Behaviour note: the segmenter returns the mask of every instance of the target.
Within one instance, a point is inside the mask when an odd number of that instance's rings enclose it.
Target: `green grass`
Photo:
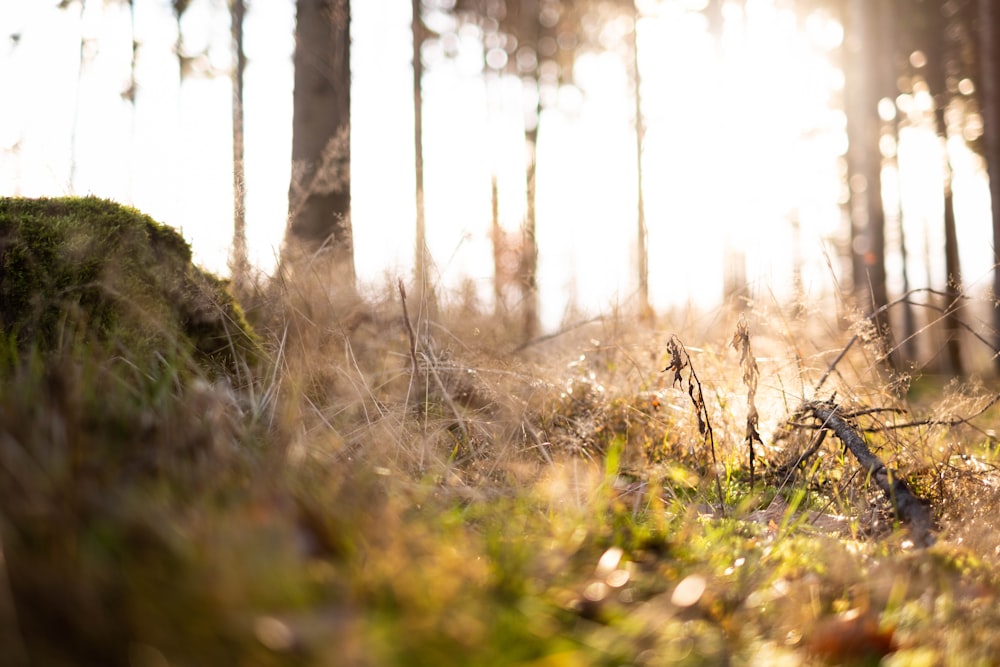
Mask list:
[[[756,400],[763,439],[755,484],[750,486],[744,437],[746,394],[728,323],[681,331],[704,391],[718,459],[715,467],[686,388],[671,386],[666,344],[673,327],[642,328],[620,320],[594,324],[514,355],[498,323],[443,304],[441,323],[418,322],[416,374],[394,297],[332,295],[316,274],[272,284],[248,309],[270,358],[245,382],[192,376],[165,357],[141,367],[86,340],[33,352],[6,340],[0,389],[0,663],[14,665],[796,665],[803,664],[986,665],[1000,655],[996,451],[978,430],[996,425],[988,412],[970,426],[933,426],[870,433],[869,445],[931,502],[940,527],[935,546],[915,549],[832,435],[796,475],[780,476],[778,466],[807,445],[816,432],[783,424],[844,343],[834,329],[811,349],[803,332],[816,322],[752,319],[761,374]],[[838,400],[855,406],[913,407],[886,391],[892,378],[860,348],[839,366]],[[940,405],[971,414],[986,392],[922,390],[920,415]],[[876,427],[886,414],[858,420]]]

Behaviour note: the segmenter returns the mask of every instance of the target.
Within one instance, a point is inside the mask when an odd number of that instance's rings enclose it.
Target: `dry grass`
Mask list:
[[[908,393],[900,387],[910,382],[882,364],[880,342],[861,322],[858,341],[832,366],[853,332],[840,329],[821,304],[789,314],[775,307],[699,315],[638,325],[622,312],[526,347],[469,305],[441,303],[433,321],[421,303],[408,302],[409,327],[396,286],[362,297],[338,286],[316,263],[281,276],[248,300],[248,315],[268,344],[269,361],[252,381],[237,385],[182,380],[165,360],[158,373],[141,374],[118,361],[69,350],[60,356],[5,355],[0,396],[0,514],[4,557],[0,580],[0,650],[3,664],[62,665],[435,665],[887,664],[989,664],[1000,651],[996,626],[1000,541],[994,519],[998,486],[992,410],[964,422],[992,400],[987,387],[966,382]],[[793,419],[801,402],[833,396],[847,409],[880,408],[856,418],[874,453],[929,501],[939,525],[935,546],[917,549],[894,521],[886,500],[832,436],[799,466],[786,465],[813,444],[819,431]],[[756,478],[750,479],[748,446],[756,451]]]

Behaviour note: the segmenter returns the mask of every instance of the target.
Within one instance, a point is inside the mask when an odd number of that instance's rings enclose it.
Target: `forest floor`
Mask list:
[[[5,497],[19,500],[1,511],[4,559],[0,560],[0,663],[7,665],[539,665],[988,665],[1000,655],[1000,549],[996,395],[981,381],[950,382],[892,370],[863,318],[832,320],[829,307],[749,307],[740,312],[680,313],[640,325],[622,312],[524,347],[497,320],[445,303],[432,321],[412,299],[405,324],[399,291],[361,298],[331,295],[320,280],[301,278],[274,283],[255,297],[247,313],[266,343],[267,360],[241,378],[183,381],[166,366],[157,375],[126,370],[112,359],[4,360],[7,378],[0,393]],[[876,485],[877,474],[905,482],[934,520],[930,533],[898,520],[892,509],[899,499]],[[886,468],[864,468],[823,421],[801,407],[808,401],[836,412]]]

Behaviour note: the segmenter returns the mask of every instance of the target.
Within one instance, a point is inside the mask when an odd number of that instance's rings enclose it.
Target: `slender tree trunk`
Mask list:
[[[992,208],[992,234],[994,257],[993,296],[994,300],[993,317],[993,327],[997,338],[994,343],[997,354],[993,357],[996,368],[1000,372],[1000,47],[996,41],[1000,36],[1000,11],[995,0],[978,0],[981,79],[979,83],[985,128],[985,155],[989,177]]]
[[[645,131],[642,112],[641,75],[639,64],[638,31],[640,14],[636,1],[632,0],[633,33],[632,38],[632,73],[633,83],[636,148],[637,206],[637,252],[639,309],[640,318],[648,321],[652,319],[652,312],[649,295],[648,260],[648,233],[645,212],[643,178],[643,152]]]
[[[888,78],[885,83],[887,97],[892,100],[899,91],[898,70],[902,62],[909,61],[909,55],[916,49],[914,29],[902,31],[895,27],[899,24],[899,16],[906,16],[911,9],[910,0],[890,0],[887,10],[889,28],[885,37],[885,50],[893,67],[889,68],[886,74]],[[907,300],[899,305],[902,315],[902,325],[898,354],[905,364],[914,364],[918,362],[918,349],[916,343],[916,323],[913,305]],[[902,202],[898,196],[890,203],[896,224],[896,239],[900,260],[900,274],[903,295],[908,293],[911,287],[908,263],[911,259],[907,249],[907,237]],[[899,145],[901,123],[899,114],[895,113],[893,118],[884,122],[883,131],[892,135],[895,145]],[[889,161],[894,165],[898,192],[901,186],[898,155],[898,151]]]
[[[540,329],[537,278],[538,253],[536,229],[537,157],[538,140],[541,115],[540,84],[540,74],[537,60],[538,48],[541,36],[541,27],[539,21],[539,0],[519,0],[520,5],[518,9],[521,22],[521,37],[523,45],[534,50],[536,57],[535,69],[525,81],[534,86],[536,95],[534,108],[529,115],[528,125],[525,130],[525,140],[527,156],[526,177],[526,211],[523,227],[521,257],[519,274],[521,290],[523,322],[523,334],[526,340],[534,338]]]
[[[960,335],[961,329],[957,313],[961,306],[962,279],[952,190],[950,182],[951,169],[946,177],[944,197],[945,255],[947,279],[946,293],[948,301],[944,318],[944,324],[947,337],[946,346],[948,358],[948,371],[954,375],[964,375],[964,365],[962,361]]]
[[[494,274],[493,279],[494,309],[494,317],[502,320],[508,313],[506,297],[511,277],[508,263],[505,258],[509,251],[505,233],[500,223],[499,190],[499,176],[495,155],[491,157],[490,176],[491,218],[491,236]],[[483,80],[484,90],[487,102],[487,124],[493,120],[499,106],[494,99],[498,96],[499,75],[487,65],[484,72]],[[485,20],[489,15],[489,0],[478,0],[477,10],[483,19],[481,26],[485,34],[482,58],[486,64],[486,40],[496,37],[498,23]]]
[[[526,172],[527,200],[522,242],[520,269],[520,281],[522,293],[523,334],[526,340],[536,337],[540,327],[538,307],[537,278],[538,249],[536,239],[536,187],[538,128],[537,123],[534,128],[527,130],[525,136],[528,155]],[[538,108],[536,119],[540,114],[540,108]]]
[[[426,235],[424,196],[424,175],[422,117],[422,89],[423,67],[421,49],[425,36],[425,32],[421,12],[421,0],[412,0],[412,17],[411,30],[413,43],[412,48],[414,127],[414,160],[416,221],[415,240],[415,279],[418,289],[419,303],[430,305],[434,301],[428,273],[429,257]]]
[[[917,328],[914,311],[914,307],[908,300],[900,304],[903,315],[903,326],[901,346],[903,356],[907,361],[912,363],[917,362],[917,351],[916,340]],[[906,245],[907,238],[901,204],[897,203],[898,232],[901,267],[902,290],[904,294],[909,293],[912,286],[909,279],[909,263],[910,258]],[[898,124],[896,134],[898,138]]]
[[[507,277],[503,259],[505,250],[504,233],[500,224],[499,213],[499,189],[498,176],[493,166],[490,177],[491,205],[491,236],[493,252],[494,274],[493,286],[494,290],[494,316],[501,316],[506,310],[504,302],[504,289]]]
[[[246,61],[243,43],[243,27],[246,8],[244,0],[231,0],[230,12],[233,65],[232,77],[232,128],[234,219],[233,238],[230,261],[230,268],[234,284],[240,288],[246,287],[249,276],[249,266],[246,233],[245,198],[244,125],[244,77]]]
[[[292,248],[312,253],[325,251],[343,273],[342,278],[353,283],[354,273],[350,212],[350,12],[348,0],[297,0],[295,33],[292,159],[292,176],[289,195],[289,225],[286,235],[286,252]]]
[[[946,339],[946,355],[942,370],[955,375],[964,374],[959,335],[961,329],[956,311],[960,306],[960,296],[962,289],[953,195],[951,186],[952,174],[947,147],[948,131],[945,113],[948,100],[946,65],[950,50],[947,41],[948,24],[938,25],[936,21],[929,21],[925,33],[925,52],[927,56],[926,80],[934,101],[935,128],[941,145],[945,167],[942,179],[943,217],[944,228],[946,279],[945,291],[947,295],[943,323]],[[940,21],[944,19],[943,3],[939,1],[930,7],[936,10],[936,20]]]

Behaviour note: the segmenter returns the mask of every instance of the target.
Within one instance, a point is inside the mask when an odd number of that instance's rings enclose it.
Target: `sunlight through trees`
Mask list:
[[[860,310],[877,310],[914,287],[931,287],[947,295],[893,309],[879,324],[902,342],[897,362],[930,359],[912,344],[913,333],[943,313],[944,363],[959,373],[964,366],[955,316],[968,305],[963,298],[993,285],[992,219],[987,171],[995,166],[995,74],[991,57],[995,13],[989,3],[957,0],[390,0],[366,3],[350,21],[347,2],[288,2],[261,6],[189,0],[158,9],[153,1],[8,4],[4,85],[25,92],[45,68],[73,87],[56,86],[6,113],[0,174],[8,193],[93,192],[143,204],[181,228],[210,267],[245,275],[250,261],[269,272],[282,242],[281,198],[291,234],[317,247],[329,238],[366,284],[409,273],[445,300],[466,299],[519,323],[525,337],[623,304],[646,312],[687,306],[847,295]],[[298,47],[287,61],[261,48],[297,22]],[[77,57],[38,55],[39,39],[76,43]],[[224,202],[222,179],[199,176],[207,170],[231,173],[232,195]],[[228,232],[215,212],[230,208],[234,225]],[[408,54],[395,47],[403,28],[411,35]],[[163,77],[162,63],[174,58],[175,80]],[[61,89],[74,90],[70,107],[59,102]],[[285,113],[280,132],[263,128]],[[410,109],[400,83],[410,80]],[[267,90],[292,91],[286,102]],[[23,113],[37,103],[46,113]]]

